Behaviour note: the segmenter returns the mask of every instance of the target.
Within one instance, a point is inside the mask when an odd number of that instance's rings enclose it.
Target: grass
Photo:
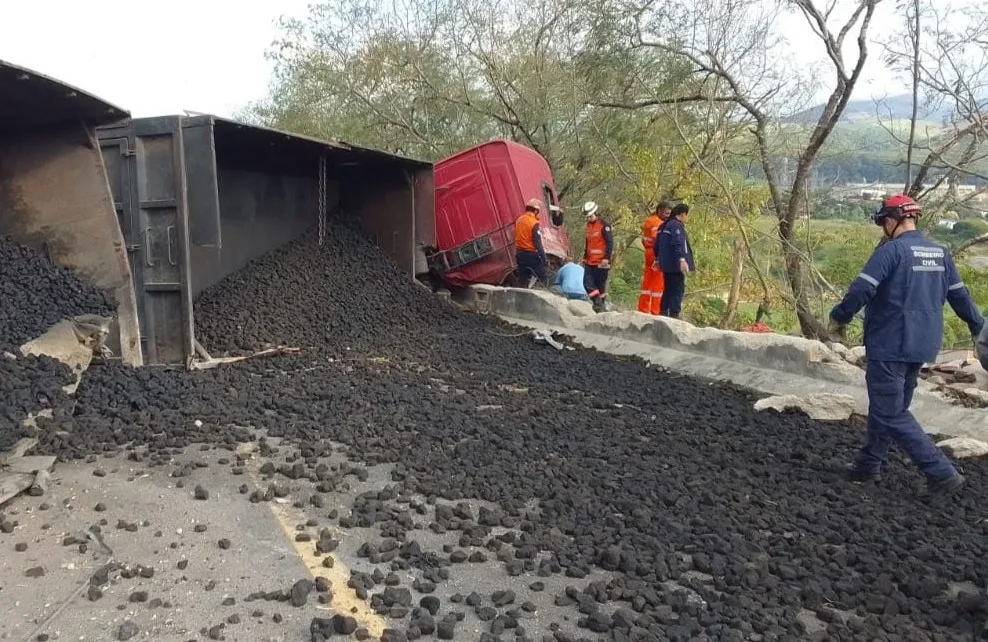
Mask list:
[[[810,256],[817,271],[836,292],[831,291],[816,278],[812,280],[810,303],[815,315],[824,320],[861,269],[881,239],[881,230],[869,222],[831,219],[800,221],[796,229],[796,238],[801,251]],[[701,325],[717,325],[726,307],[733,237],[717,237],[695,247],[699,272],[689,280],[684,316]],[[785,267],[778,239],[775,218],[761,217],[751,224],[752,250],[761,268],[770,278],[774,292],[771,315],[765,320],[779,334],[799,334],[800,330],[796,316],[781,294],[787,291]],[[621,268],[612,277],[610,299],[621,308],[636,309],[642,266],[641,251],[628,250]],[[733,328],[738,329],[753,322],[761,299],[761,291],[752,269],[748,265],[745,269],[741,303]],[[945,315],[944,347],[968,347],[970,338],[965,324],[948,309]],[[976,272],[963,264],[959,268],[975,299],[981,305],[988,303],[988,275]],[[853,344],[861,340],[860,316],[849,328],[848,341]]]

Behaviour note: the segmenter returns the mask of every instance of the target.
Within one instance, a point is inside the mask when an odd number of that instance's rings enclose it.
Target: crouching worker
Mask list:
[[[959,317],[967,323],[972,336],[978,336],[984,328],[984,321],[959,276],[951,257],[944,249],[926,238],[915,226],[921,212],[920,205],[908,196],[898,195],[887,198],[873,215],[873,221],[884,230],[887,240],[877,248],[842,300],[831,312],[831,331],[840,331],[861,308],[865,307],[864,334],[867,361],[866,379],[869,401],[866,443],[847,472],[852,481],[878,481],[889,445],[894,443],[905,451],[928,480],[924,495],[929,501],[962,487],[964,479],[924,431],[909,409],[922,364],[935,360],[941,347],[943,332],[943,306],[947,301]]]
[[[573,262],[568,256],[565,263],[561,266],[556,275],[553,289],[568,299],[588,301],[589,299],[584,285],[585,271],[583,267]]]
[[[524,213],[517,220],[515,226],[515,238],[516,260],[519,286],[525,288],[530,288],[537,282],[545,283],[547,278],[547,261],[542,242],[538,216],[541,210],[541,202],[537,199],[531,199],[526,205]]]

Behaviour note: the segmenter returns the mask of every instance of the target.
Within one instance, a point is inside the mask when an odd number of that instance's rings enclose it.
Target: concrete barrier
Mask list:
[[[589,303],[567,300],[550,292],[480,285],[470,287],[461,302],[478,311],[489,312],[510,319],[544,323],[560,328],[599,334],[662,348],[721,360],[741,362],[766,369],[846,383],[857,382],[861,371],[852,366],[822,342],[803,338],[772,334],[743,333],[694,326],[684,321],[627,311],[594,314]]]
[[[469,287],[457,296],[458,303],[477,312],[497,315],[513,323],[538,329],[547,329],[569,337],[578,344],[612,354],[639,357],[648,362],[670,370],[708,379],[727,381],[770,395],[804,395],[828,393],[848,395],[856,401],[856,413],[867,414],[867,398],[863,370],[849,364],[839,355],[819,341],[774,334],[745,333],[697,327],[685,322],[633,312],[612,312],[594,314],[588,303],[568,300],[546,291],[478,285]],[[988,412],[952,405],[922,381],[913,401],[912,411],[928,431],[936,434],[988,439]]]

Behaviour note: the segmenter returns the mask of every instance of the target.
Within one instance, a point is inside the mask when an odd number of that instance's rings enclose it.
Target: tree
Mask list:
[[[613,47],[606,19],[591,13],[584,0],[391,0],[336,0],[312,6],[307,19],[284,22],[283,35],[272,54],[276,64],[276,77],[269,99],[251,107],[246,118],[331,139],[342,133],[354,140],[378,148],[436,160],[492,138],[507,138],[525,144],[544,156],[553,170],[561,199],[591,193],[618,178],[610,168],[625,165],[640,145],[662,140],[662,125],[609,110],[588,107],[588,96],[620,91],[620,79],[634,73],[646,73],[662,82],[677,83],[684,76],[659,56]]]
[[[748,123],[778,223],[778,233],[786,266],[786,275],[802,334],[811,337],[825,337],[825,329],[811,310],[804,274],[806,258],[795,243],[795,221],[808,210],[807,196],[813,165],[845,109],[864,68],[868,55],[868,35],[878,0],[855,0],[845,3],[847,17],[837,20],[838,0],[832,0],[822,9],[812,0],[787,0],[777,3],[736,0],[630,0],[624,4],[633,47],[657,50],[684,60],[691,68],[693,79],[688,93],[661,94],[649,86],[648,79],[642,79],[640,99],[622,103],[624,108],[651,109],[692,101],[725,102],[735,106],[734,116]],[[827,100],[807,139],[796,152],[793,172],[776,166],[772,134],[778,133],[786,104],[801,104],[797,99],[805,96],[810,88],[805,75],[786,68],[780,35],[774,29],[783,10],[795,10],[808,24],[829,65],[834,78]],[[857,52],[848,62],[844,47],[848,36],[855,38]],[[692,88],[701,87],[700,96]]]
[[[925,0],[909,0],[900,4],[903,23],[885,46],[887,64],[911,82],[913,103],[907,138],[896,138],[905,148],[906,181],[904,191],[923,203],[927,210],[934,215],[963,207],[988,192],[988,174],[984,169],[988,154],[988,60],[988,10],[979,5],[958,10]],[[922,121],[927,111],[946,108],[949,112],[938,128]],[[958,247],[958,252],[988,241],[988,234],[970,239]],[[961,191],[960,186],[973,181],[978,187]],[[885,126],[893,136],[899,135],[893,123]]]

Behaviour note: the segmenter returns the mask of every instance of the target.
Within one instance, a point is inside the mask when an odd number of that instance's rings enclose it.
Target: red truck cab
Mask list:
[[[456,285],[483,283],[495,285],[513,284],[515,270],[514,225],[529,199],[538,198],[544,203],[539,217],[544,248],[551,263],[559,263],[568,253],[569,241],[564,228],[555,185],[547,162],[534,150],[508,140],[496,140],[461,152],[436,164],[434,169],[435,191],[435,230],[437,247],[426,254],[429,268],[445,282]]]

